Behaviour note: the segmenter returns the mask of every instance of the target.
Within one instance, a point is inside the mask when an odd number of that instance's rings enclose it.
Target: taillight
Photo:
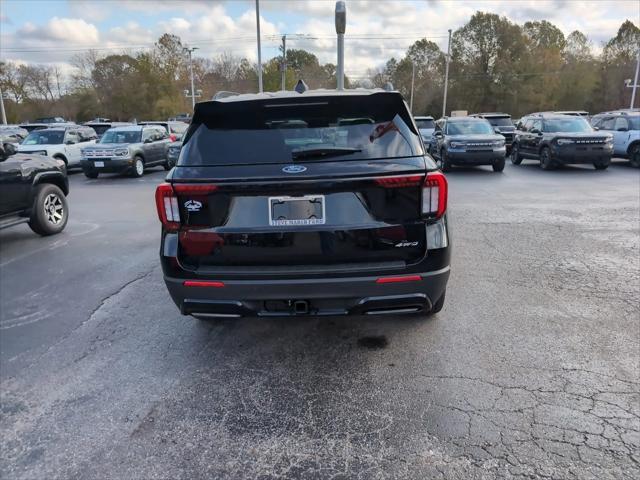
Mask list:
[[[210,194],[218,189],[218,186],[209,184],[173,184],[172,188],[176,194],[187,195],[193,195],[197,196]]]
[[[168,230],[175,231],[179,229],[180,225],[180,216],[177,198],[171,184],[164,183],[157,186],[156,193],[155,192],[156,205],[159,218],[164,227]]]
[[[441,172],[429,172],[426,177],[424,182],[422,196],[422,214],[438,219],[445,213],[447,205],[448,190],[448,186],[446,178]]]
[[[409,176],[393,176],[376,178],[375,181],[376,184],[385,188],[399,188],[415,186],[419,186],[423,178],[423,175],[411,175]]]
[[[169,138],[171,142],[175,142],[177,140],[177,136],[175,134],[171,134],[170,133]]]

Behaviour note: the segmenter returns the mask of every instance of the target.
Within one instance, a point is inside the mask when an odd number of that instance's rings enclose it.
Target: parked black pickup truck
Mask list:
[[[68,218],[68,208],[66,198],[69,192],[68,180],[64,164],[60,161],[44,155],[15,153],[15,147],[9,143],[0,144],[0,229],[27,222],[33,231],[41,235],[50,235],[59,233],[65,228]]]

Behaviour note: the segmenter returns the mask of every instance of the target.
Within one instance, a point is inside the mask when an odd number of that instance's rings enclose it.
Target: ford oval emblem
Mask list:
[[[289,165],[285,167],[281,170],[285,173],[294,174],[301,173],[307,170],[308,169],[304,166],[300,165]]]

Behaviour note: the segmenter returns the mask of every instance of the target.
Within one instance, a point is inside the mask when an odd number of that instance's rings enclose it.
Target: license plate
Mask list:
[[[95,167],[104,167],[104,162],[102,161],[95,161],[94,164]]]
[[[295,226],[318,225],[325,224],[325,200],[323,195],[308,195],[300,197],[269,197],[269,222],[271,226]]]

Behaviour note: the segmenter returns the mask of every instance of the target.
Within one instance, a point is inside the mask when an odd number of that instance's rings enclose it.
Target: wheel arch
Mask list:
[[[33,184],[34,190],[38,185],[45,184],[51,184],[55,185],[61,189],[65,196],[67,196],[69,192],[68,180],[64,176],[62,173],[56,172],[41,172],[34,177]]]
[[[68,166],[68,160],[64,153],[57,152],[51,156],[53,157],[51,158],[63,160],[65,164],[65,166]]]
[[[636,139],[634,139],[629,145],[626,152],[629,157],[631,154],[632,149],[637,146],[640,145],[640,138]]]

